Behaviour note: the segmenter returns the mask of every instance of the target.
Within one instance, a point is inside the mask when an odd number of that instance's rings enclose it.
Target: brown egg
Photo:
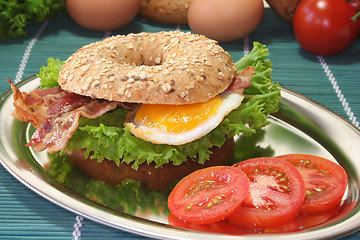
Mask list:
[[[244,38],[253,32],[260,23],[263,17],[264,9],[263,0],[193,0],[189,7],[188,14],[188,23],[192,31],[199,34],[202,34],[210,38],[223,42],[228,42]]]
[[[135,17],[140,7],[140,0],[66,0],[67,11],[71,18],[79,25],[91,30],[102,31],[108,31],[117,29],[122,27],[126,25],[132,21]]]

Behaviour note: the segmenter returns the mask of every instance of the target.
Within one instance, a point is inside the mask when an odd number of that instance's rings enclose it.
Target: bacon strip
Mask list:
[[[61,90],[59,87],[47,89],[41,89],[35,90],[29,93],[22,92],[9,80],[12,89],[14,93],[14,103],[15,109],[12,115],[22,121],[30,122],[37,129],[33,135],[31,141],[25,146],[33,146],[36,151],[41,151],[48,150],[48,152],[54,152],[62,150],[66,147],[68,141],[78,127],[80,116],[92,119],[96,118],[122,105],[121,103],[102,100],[94,99],[65,91]]]
[[[249,66],[247,67],[239,73],[236,74],[232,82],[228,88],[230,90],[236,90],[245,88],[250,86],[251,84],[251,80],[255,72],[255,67],[253,66]]]
[[[79,111],[75,110],[75,111],[65,113],[55,118],[49,118],[37,129],[33,135],[31,141],[25,146],[33,146],[36,151],[48,150],[48,152],[54,152],[59,151],[65,148],[69,139],[70,139],[78,126],[78,122],[80,115]]]
[[[21,91],[13,85],[11,81],[9,80],[12,89],[14,94],[14,103],[15,109],[12,113],[12,115],[21,121],[25,121],[31,123],[34,127],[38,128],[41,124],[41,123],[45,121],[47,117],[44,114],[46,111],[45,105],[43,105],[44,100],[40,96],[35,93],[31,93],[29,94]]]

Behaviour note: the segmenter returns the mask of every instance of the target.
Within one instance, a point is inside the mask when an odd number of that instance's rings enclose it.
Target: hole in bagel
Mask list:
[[[160,41],[152,38],[145,38],[141,43],[140,51],[140,55],[142,60],[142,65],[151,66],[162,65],[164,61],[164,55],[162,46]]]
[[[99,58],[102,58],[98,63],[102,63],[104,59],[114,63],[119,66],[127,65],[130,66],[153,66],[162,65],[165,60],[165,55],[163,49],[162,43],[158,39],[143,37],[145,38],[134,39],[127,41],[121,41],[113,43],[110,47],[104,46],[99,54]]]

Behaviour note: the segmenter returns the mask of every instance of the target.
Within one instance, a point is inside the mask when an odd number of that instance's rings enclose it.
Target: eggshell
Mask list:
[[[263,0],[193,0],[189,7],[188,14],[188,23],[192,31],[199,34],[202,34],[210,38],[223,42],[228,42],[244,38],[253,32],[260,23],[264,13],[264,5]]]
[[[117,29],[122,27],[126,25],[132,21],[135,17],[140,7],[140,0],[66,0],[67,11],[70,17],[79,25],[91,30],[102,31],[109,31]]]

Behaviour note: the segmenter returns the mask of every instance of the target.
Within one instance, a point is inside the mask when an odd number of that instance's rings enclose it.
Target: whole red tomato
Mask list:
[[[360,29],[360,19],[354,22],[350,19],[357,13],[345,0],[302,0],[298,6],[295,12],[293,24],[295,36],[302,48],[311,53],[323,56],[334,55],[348,48],[354,41]]]

